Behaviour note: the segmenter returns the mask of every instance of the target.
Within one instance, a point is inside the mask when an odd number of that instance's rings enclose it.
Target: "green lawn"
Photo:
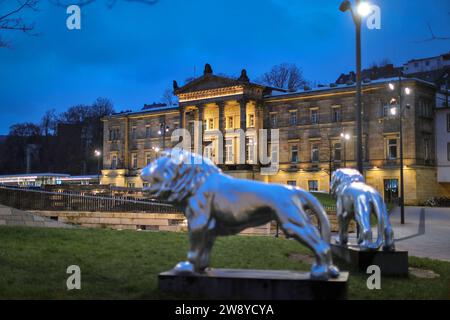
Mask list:
[[[159,295],[157,288],[157,273],[171,268],[179,261],[185,258],[187,247],[187,235],[180,233],[157,233],[92,229],[47,229],[16,227],[0,227],[0,299],[89,299],[93,298],[106,299],[148,299],[169,298]],[[294,241],[280,238],[235,236],[217,240],[213,256],[213,267],[271,269],[308,270],[310,265],[289,258],[291,253],[309,254],[306,249]],[[442,276],[437,279],[420,279],[412,276],[408,279],[383,278],[381,291],[369,291],[366,287],[366,275],[351,272],[349,288],[350,299],[449,299],[450,263],[416,258],[410,258],[411,266],[433,270]],[[82,273],[82,290],[66,291],[66,270],[69,265],[79,265]]]

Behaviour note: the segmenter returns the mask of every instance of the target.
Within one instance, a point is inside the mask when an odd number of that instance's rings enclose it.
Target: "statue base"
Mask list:
[[[347,299],[348,272],[341,272],[337,279],[323,280],[316,280],[310,279],[310,274],[306,272],[283,271],[269,270],[247,270],[225,269],[208,269],[202,274],[177,274],[173,270],[165,272],[159,274],[159,290],[163,292],[196,298],[217,299],[271,300],[302,300],[331,299],[340,300]]]
[[[408,251],[362,251],[356,246],[343,246],[335,244],[331,244],[332,254],[354,267],[359,271],[366,273],[369,266],[374,265],[380,266],[381,274],[385,276],[399,276],[404,277],[408,276],[409,263],[408,262]]]

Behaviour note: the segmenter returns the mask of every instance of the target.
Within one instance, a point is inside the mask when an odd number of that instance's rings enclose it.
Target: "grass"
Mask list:
[[[48,229],[17,227],[0,227],[0,299],[149,299],[168,298],[160,295],[157,289],[157,273],[171,269],[177,262],[185,259],[188,241],[187,235],[182,233],[156,233],[94,229]],[[308,270],[310,265],[288,258],[291,253],[310,254],[305,248],[294,241],[279,238],[236,236],[218,239],[213,254],[212,267],[271,269]],[[382,290],[369,291],[366,286],[367,275],[352,272],[349,284],[349,298],[354,299],[449,299],[450,263],[426,259],[410,258],[410,265],[419,268],[430,269],[442,276],[436,279],[420,279],[413,276],[404,279],[394,278],[382,278]],[[67,291],[66,286],[67,275],[66,270],[69,265],[77,265],[81,268],[82,290]]]

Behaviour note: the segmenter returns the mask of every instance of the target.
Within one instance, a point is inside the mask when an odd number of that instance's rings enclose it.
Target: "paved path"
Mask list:
[[[426,257],[443,260],[450,261],[450,208],[406,207],[405,214],[405,225],[400,225],[400,210],[397,206],[393,211],[391,215],[391,219],[394,229],[397,250],[407,250],[411,256]]]
[[[56,221],[38,216],[25,211],[20,210],[0,205],[0,225],[15,225],[35,227],[54,228],[73,228],[73,226]]]
[[[400,209],[397,207],[392,210],[391,220],[394,230],[396,245],[396,250],[404,250],[408,251],[410,256],[425,257],[434,259],[450,261],[450,208],[405,207],[405,225],[400,224]],[[349,234],[349,242],[356,243],[355,234]],[[374,238],[376,238],[376,228],[374,228]]]

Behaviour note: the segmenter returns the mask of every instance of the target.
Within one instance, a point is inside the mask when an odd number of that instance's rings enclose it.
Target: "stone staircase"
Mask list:
[[[25,211],[20,210],[5,206],[0,205],[0,225],[26,226],[34,227],[53,228],[75,228],[73,226],[56,221],[38,216]]]

